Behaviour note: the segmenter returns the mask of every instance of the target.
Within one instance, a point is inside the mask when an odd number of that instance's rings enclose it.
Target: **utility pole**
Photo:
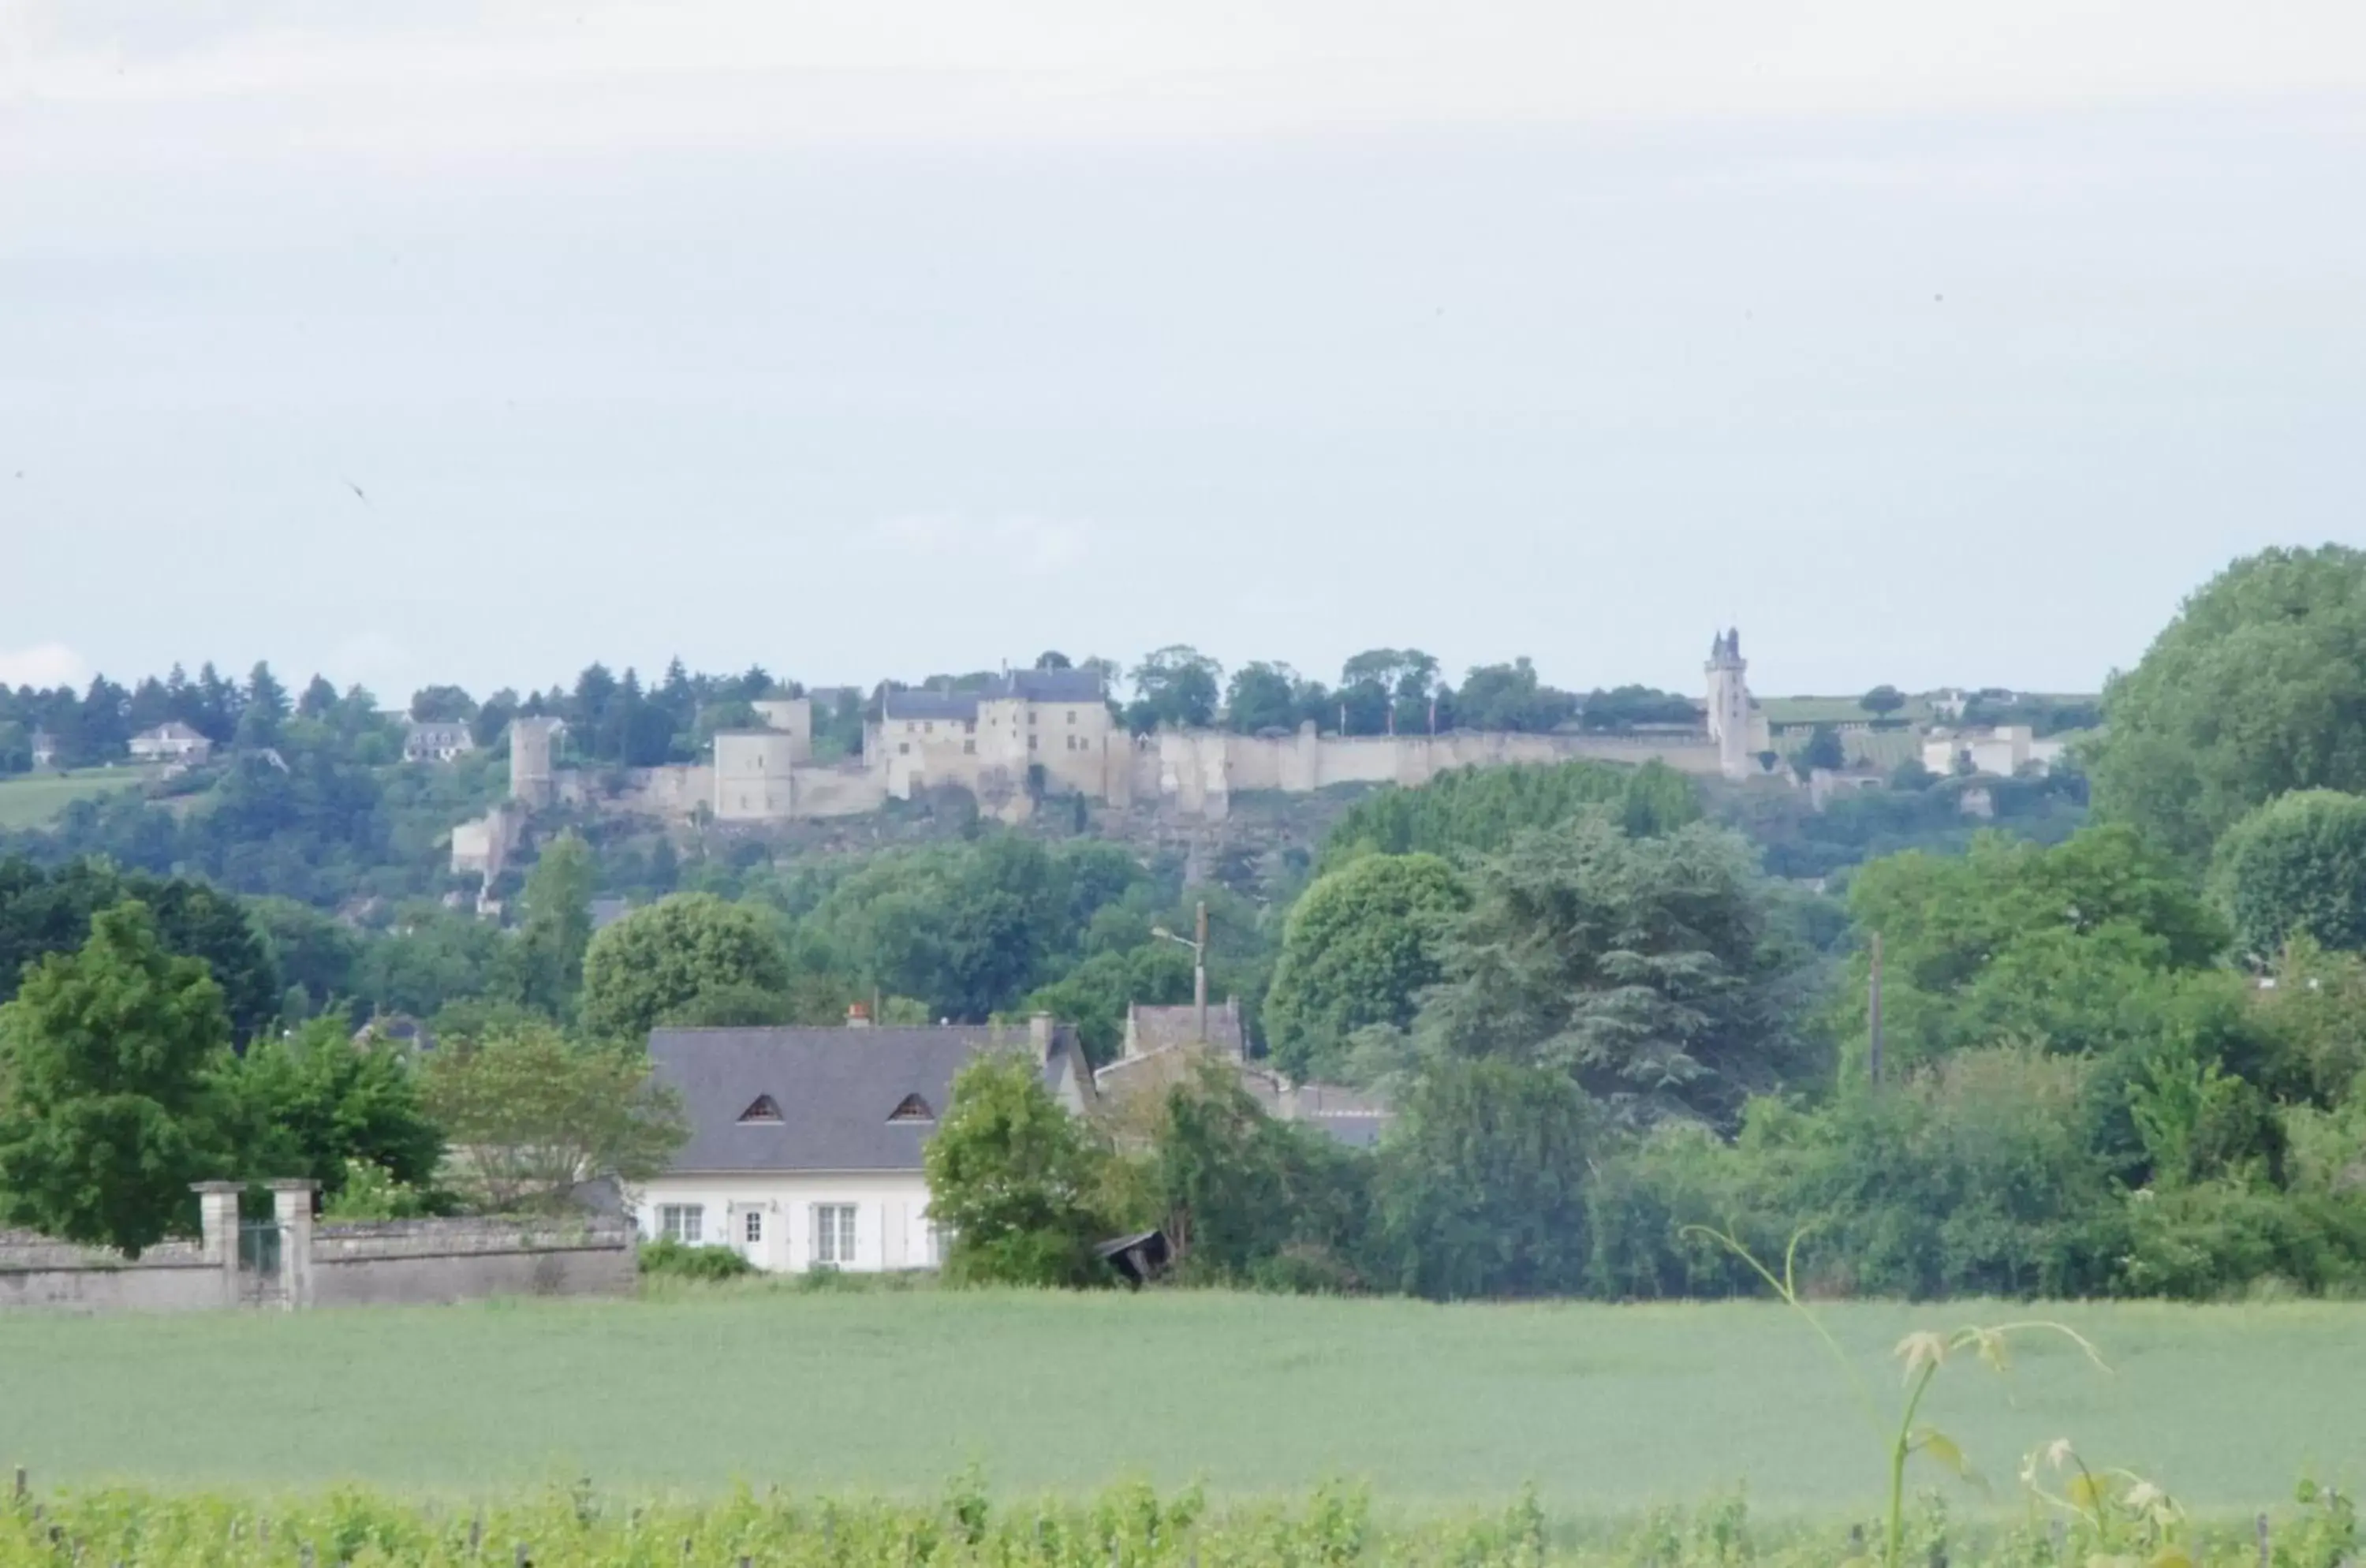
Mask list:
[[[1206,960],[1209,933],[1207,905],[1203,898],[1197,903],[1194,944],[1194,998],[1197,1019],[1198,1038],[1203,1045],[1208,1040],[1208,1001]]]
[[[1882,999],[1883,957],[1881,934],[1876,931],[1872,934],[1868,994],[1870,1083],[1877,1089],[1882,1082],[1884,1052]]]
[[[1155,938],[1172,942],[1190,949],[1194,957],[1194,1003],[1199,1041],[1206,1044],[1208,1021],[1207,975],[1208,914],[1206,901],[1202,899],[1197,902],[1194,936],[1189,938],[1177,935],[1163,926],[1153,926],[1151,934]]]

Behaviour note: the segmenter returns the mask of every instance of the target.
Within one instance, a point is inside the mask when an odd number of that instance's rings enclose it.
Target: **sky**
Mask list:
[[[1999,0],[1951,7],[1886,0],[909,0],[323,6],[294,0],[0,0],[0,682],[123,679],[202,660],[365,683],[392,701],[430,682],[546,687],[594,660],[856,682],[1192,643],[1231,667],[1262,657],[1326,678],[1361,648],[1418,646],[1459,670],[1526,654],[1557,684],[1696,687],[1712,629],[1736,623],[1763,694],[1967,684],[2092,691],[2232,558],[2270,545],[2366,540],[2366,14],[2353,0]]]

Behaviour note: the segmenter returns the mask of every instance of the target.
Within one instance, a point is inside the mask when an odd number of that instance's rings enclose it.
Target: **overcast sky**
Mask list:
[[[127,676],[204,659],[366,682],[390,700],[428,681],[547,685],[595,659],[857,681],[1191,641],[1227,663],[1275,657],[1324,677],[1361,647],[1418,645],[1459,669],[1527,652],[1559,683],[1696,685],[1713,626],[1738,621],[1762,693],[1968,682],[2085,690],[2137,656],[2188,589],[2261,545],[2366,540],[2366,8],[2355,0],[1994,0],[1945,6],[1888,0],[1204,0],[1152,6],[1112,0],[695,0],[661,6],[0,0],[0,682]]]

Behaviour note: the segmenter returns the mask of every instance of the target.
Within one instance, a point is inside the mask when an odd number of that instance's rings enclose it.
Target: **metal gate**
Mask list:
[[[249,1305],[268,1305],[284,1303],[283,1250],[284,1230],[276,1220],[242,1222],[239,1228],[239,1283],[241,1303]]]

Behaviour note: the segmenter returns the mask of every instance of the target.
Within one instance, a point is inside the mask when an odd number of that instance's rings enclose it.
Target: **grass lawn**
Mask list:
[[[55,818],[72,801],[141,785],[152,775],[146,769],[117,768],[22,775],[0,781],[0,829],[18,829],[41,827]]]
[[[725,1291],[671,1300],[173,1317],[0,1316],[0,1462],[27,1462],[45,1486],[102,1481],[308,1488],[351,1478],[389,1488],[464,1494],[588,1476],[605,1488],[715,1492],[738,1480],[816,1489],[930,1493],[973,1459],[999,1491],[1080,1491],[1134,1475],[1172,1485],[1200,1477],[1220,1495],[1300,1491],[1328,1477],[1369,1481],[1384,1505],[1419,1508],[1493,1502],[1530,1481],[1557,1513],[1619,1512],[1747,1484],[1753,1508],[1822,1511],[1872,1501],[1878,1452],[1835,1370],[1803,1325],[1771,1304],[1465,1306],[1181,1293],[1137,1296]],[[2058,1309],[2111,1359],[2108,1376],[2065,1348],[2034,1345],[2007,1381],[1970,1364],[1944,1371],[1929,1412],[2011,1495],[2021,1454],[2066,1434],[2096,1461],[2136,1468],[2199,1507],[2249,1508],[2283,1499],[2304,1469],[2329,1482],[2366,1480],[2366,1307],[2311,1303],[2228,1307],[2076,1306]],[[1886,1352],[1908,1329],[2026,1316],[2026,1308],[1835,1306],[1827,1318],[1888,1401],[1896,1382]]]

